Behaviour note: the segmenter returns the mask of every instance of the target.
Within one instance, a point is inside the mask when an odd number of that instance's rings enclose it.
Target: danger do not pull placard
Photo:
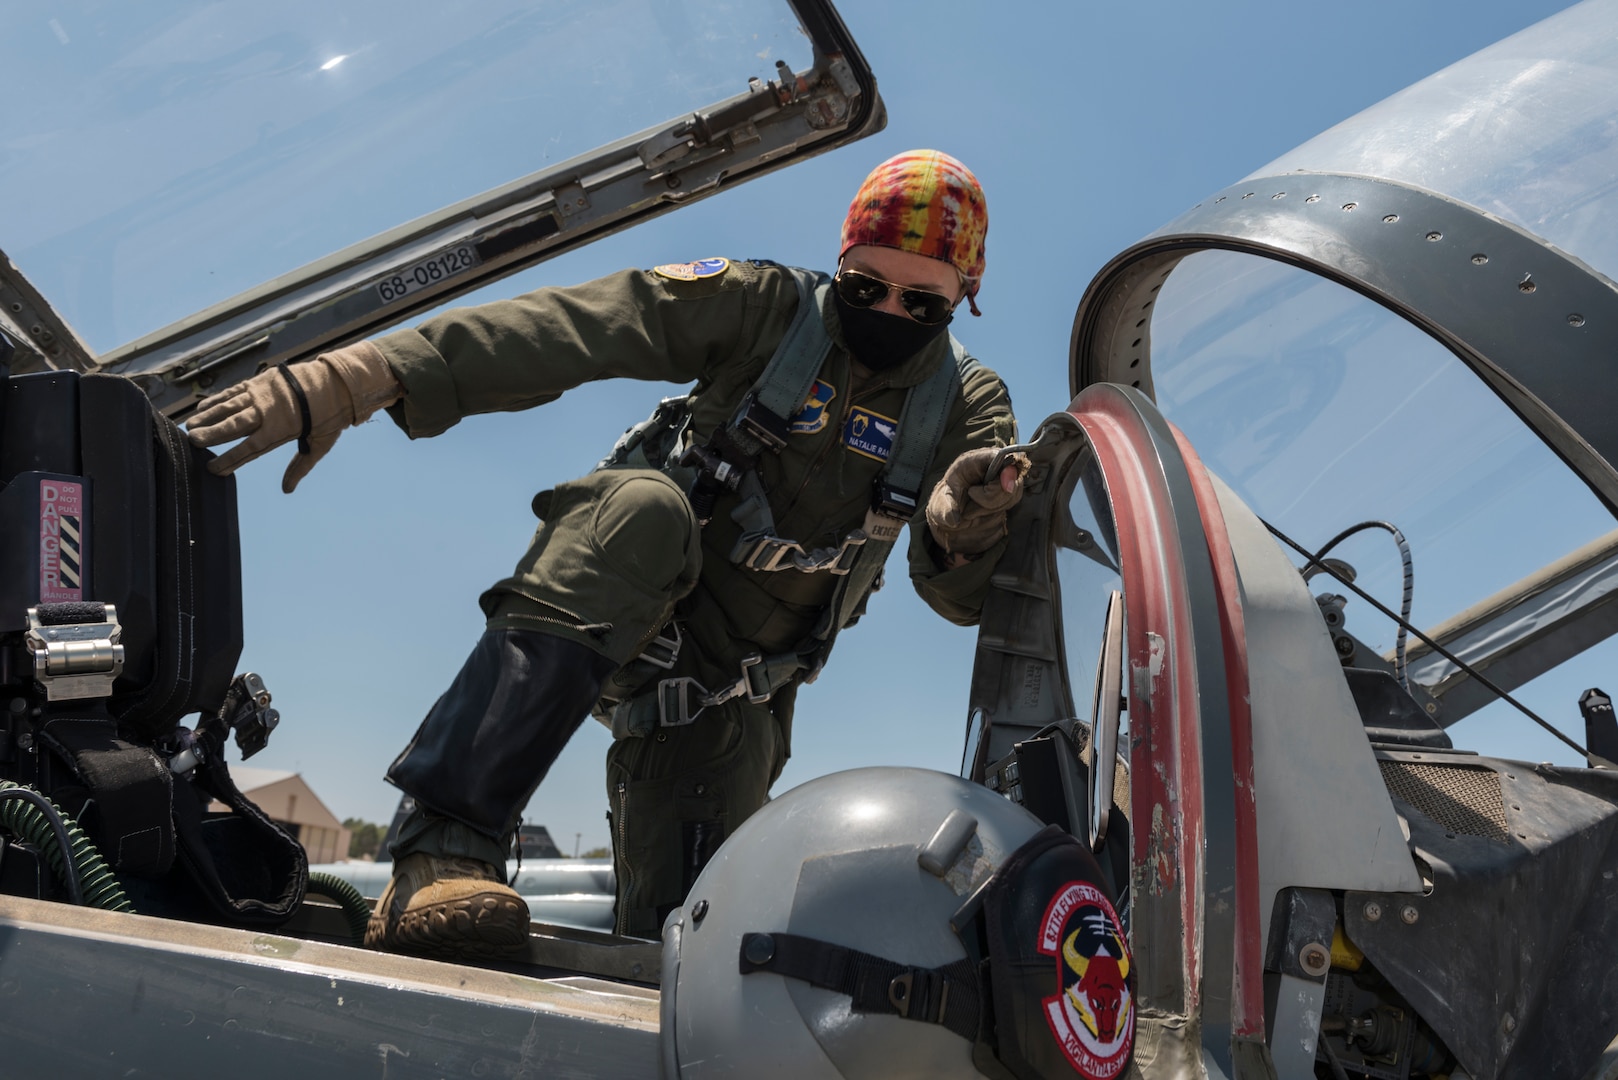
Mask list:
[[[84,534],[84,486],[80,481],[40,480],[39,580],[39,603],[81,602],[84,598],[83,579]]]

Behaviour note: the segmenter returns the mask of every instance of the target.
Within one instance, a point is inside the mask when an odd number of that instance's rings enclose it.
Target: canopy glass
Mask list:
[[[1453,354],[1403,318],[1349,289],[1291,266],[1240,253],[1203,251],[1184,260],[1162,287],[1152,324],[1152,372],[1158,406],[1185,432],[1210,469],[1226,481],[1264,520],[1312,552],[1342,531],[1363,521],[1385,521],[1403,531],[1414,562],[1413,624],[1430,629],[1613,530],[1613,518],[1584,484]],[[1357,572],[1357,584],[1395,611],[1400,607],[1403,572],[1399,549],[1386,532],[1370,529],[1331,551]],[[1346,629],[1391,659],[1397,627],[1360,600],[1349,598]],[[1414,680],[1433,686],[1454,669],[1435,658],[1411,668]],[[1613,587],[1603,578],[1573,602],[1597,601]],[[1323,576],[1311,583],[1314,592],[1347,592]]]
[[[1265,520],[1313,552],[1347,527],[1369,520],[1385,520],[1403,531],[1414,553],[1416,577],[1412,616],[1417,626],[1432,626],[1613,528],[1613,520],[1586,486],[1452,353],[1402,318],[1343,286],[1276,262],[1238,253],[1202,252],[1185,260],[1163,286],[1152,327],[1152,369],[1158,405],[1189,437],[1204,459]],[[1399,607],[1402,574],[1400,554],[1385,532],[1358,534],[1333,552],[1356,567],[1360,583],[1394,609]]]
[[[1611,31],[1618,13],[1616,0],[1586,0],[1443,70],[1330,129],[1254,173],[1252,178],[1299,170],[1356,174],[1390,179],[1447,195],[1523,228],[1579,258],[1609,278],[1618,278],[1618,91],[1618,36]]]
[[[1079,719],[1089,724],[1104,635],[1104,616],[1111,593],[1122,588],[1111,505],[1104,480],[1092,454],[1085,450],[1071,472],[1072,494],[1066,503],[1068,519],[1059,523],[1055,536],[1056,587],[1060,604],[1063,652],[1069,690]]]
[[[30,87],[27,108],[12,109],[0,141],[0,244],[95,351],[102,353],[230,296],[399,224],[746,89],[749,77],[776,78],[778,60],[799,71],[811,64],[812,48],[786,0],[566,0],[538,5],[522,0],[423,5],[356,0],[340,9],[312,0],[229,7],[204,0],[112,5],[84,0],[49,0],[25,5],[0,39],[0,63],[14,82]]]

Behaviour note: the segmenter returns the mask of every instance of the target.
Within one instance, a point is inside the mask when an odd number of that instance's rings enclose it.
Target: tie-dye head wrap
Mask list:
[[[985,266],[984,246],[987,228],[986,202],[978,180],[961,162],[937,150],[914,150],[894,156],[872,171],[855,195],[843,225],[839,258],[855,245],[876,245],[914,253],[951,263],[963,276],[972,314],[980,315],[975,301]]]

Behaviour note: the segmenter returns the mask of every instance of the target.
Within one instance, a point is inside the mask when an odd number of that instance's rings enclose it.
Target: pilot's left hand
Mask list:
[[[985,474],[997,451],[994,447],[985,447],[962,453],[949,467],[930,495],[926,507],[926,518],[933,540],[949,556],[945,565],[952,567],[986,551],[1007,534],[1007,514],[1022,498],[1024,480],[1031,466],[1030,458],[1020,453],[1009,455],[998,477],[986,478]]]

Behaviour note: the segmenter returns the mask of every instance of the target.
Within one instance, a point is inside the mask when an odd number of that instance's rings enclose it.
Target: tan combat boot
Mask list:
[[[369,948],[455,961],[506,958],[522,952],[528,936],[530,913],[526,904],[514,890],[501,882],[493,866],[473,859],[412,853],[395,862],[394,874],[368,923],[364,945]]]

